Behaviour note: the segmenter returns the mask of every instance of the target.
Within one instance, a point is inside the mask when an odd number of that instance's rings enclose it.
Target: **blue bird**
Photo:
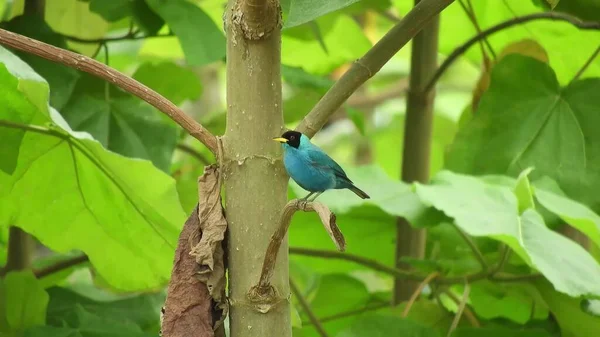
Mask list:
[[[289,176],[300,186],[304,189],[310,192],[303,200],[308,200],[309,197],[316,193],[314,200],[323,192],[330,189],[348,189],[363,199],[370,199],[368,195],[353,184],[341,167],[321,149],[312,143],[308,137],[297,131],[287,131],[280,137],[278,137],[272,139],[281,143],[284,151],[284,166]]]

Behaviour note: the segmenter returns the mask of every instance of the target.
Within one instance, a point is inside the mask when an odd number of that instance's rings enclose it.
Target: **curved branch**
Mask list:
[[[311,111],[301,122],[296,129],[309,137],[313,136],[327,121],[330,116],[341,107],[344,102],[364,83],[373,76],[405,45],[436,15],[455,0],[422,0],[397,24],[359,60],[353,63],[349,70],[339,79],[321,99]]]
[[[112,42],[118,41],[133,40],[139,40],[151,38],[167,37],[171,37],[176,36],[171,32],[166,34],[154,35],[136,35],[140,32],[138,31],[129,32],[126,34],[121,36],[100,38],[94,39],[90,39],[80,38],[75,36],[65,35],[61,35],[68,40],[79,43],[88,44],[94,44]]]
[[[562,21],[567,22],[583,30],[600,30],[600,22],[590,21],[584,21],[574,16],[568,14],[557,12],[542,12],[513,18],[507,21],[498,24],[487,29],[476,35],[454,50],[444,61],[428,84],[425,90],[427,91],[431,90],[442,75],[458,57],[465,53],[470,47],[479,41],[497,32],[525,22],[537,20],[545,20]]]
[[[78,265],[89,261],[88,256],[83,254],[66,259],[62,260],[56,263],[41,269],[37,269],[33,271],[34,275],[39,279],[47,276],[64,270]]]
[[[103,79],[140,98],[167,115],[195,138],[199,140],[216,155],[217,150],[217,141],[215,136],[211,134],[208,130],[184,113],[181,109],[158,93],[128,76],[93,59],[64,49],[55,47],[45,43],[14,33],[0,29],[0,44],[31,54],[35,55],[60,64],[82,71]]]

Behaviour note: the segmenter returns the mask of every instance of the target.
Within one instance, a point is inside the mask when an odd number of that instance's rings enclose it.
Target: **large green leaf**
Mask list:
[[[556,0],[533,0],[533,3],[545,9],[568,13],[572,14],[582,19],[589,20],[596,20],[600,15],[600,3],[595,0],[562,0],[564,1]]]
[[[596,245],[600,246],[600,217],[586,206],[563,196],[541,189],[535,189],[535,197],[538,202],[551,212],[555,213],[562,219],[570,225],[576,228],[589,237]]]
[[[172,155],[176,145],[178,131],[171,123],[164,120],[158,111],[136,98],[119,96],[108,100],[100,94],[84,94],[75,96],[62,111],[63,116],[74,130],[88,132],[105,147],[114,152],[130,157],[150,160],[159,168],[167,172],[170,166]]]
[[[287,19],[284,24],[284,28],[293,27],[306,23],[326,14],[348,6],[360,0],[331,0],[327,1],[313,0],[289,0],[289,9]]]
[[[21,332],[25,329],[33,326],[45,324],[46,318],[46,313],[49,297],[46,292],[35,277],[30,271],[21,271],[19,272],[9,272],[4,279],[0,278],[0,334],[5,333],[16,333]]]
[[[560,83],[566,83],[570,81],[600,43],[600,35],[597,30],[581,30],[568,23],[551,20],[536,20],[524,24],[520,24],[493,34],[488,40],[496,52],[513,42],[525,39],[533,39],[540,43],[548,53],[550,64],[557,74]],[[458,1],[454,2],[444,10],[440,26],[439,49],[440,53],[447,55],[461,44],[477,34],[477,30],[471,22]],[[493,1],[472,1],[477,21],[482,29],[510,20],[515,17],[540,12],[540,8],[536,7],[531,0],[507,0]],[[476,62],[478,69],[482,59],[480,47],[474,46],[464,55],[469,61]],[[414,2],[405,0],[392,0],[402,14],[406,13],[413,6]],[[584,2],[594,3],[596,8],[599,6],[597,0],[566,0],[560,2],[556,10],[563,11],[561,7]],[[593,62],[582,77],[600,76],[600,62]],[[589,20],[597,20],[598,16],[597,11],[587,9],[586,14]],[[465,76],[459,72],[459,76]]]
[[[441,171],[434,179],[431,185],[417,185],[417,193],[422,201],[433,206],[454,219],[457,226],[471,236],[486,236],[504,242],[552,282],[556,289],[572,296],[591,295],[600,295],[600,283],[596,282],[600,277],[600,265],[582,247],[563,236],[548,229],[539,213],[532,209],[528,209],[520,217],[516,197],[509,187],[489,184],[477,178],[455,174],[447,171]]]
[[[141,65],[135,72],[132,77],[142,83],[153,89],[178,106],[186,100],[194,100],[199,98],[202,88],[198,75],[188,68],[177,65],[172,62],[164,62],[155,64],[147,62]]]
[[[153,0],[146,0],[150,7],[163,18],[178,38],[180,42],[188,64],[198,66],[207,64],[219,60],[225,56],[225,38],[223,32],[201,8],[190,2],[183,0],[173,0],[169,1]]]
[[[368,315],[370,316],[365,316],[355,322],[345,330],[336,335],[336,337],[382,337],[399,336],[422,337],[436,337],[440,336],[438,332],[432,328],[420,324],[409,320],[387,315]]]
[[[452,333],[451,337],[478,337],[482,336],[491,337],[550,337],[552,336],[549,332],[539,328],[533,329],[511,329],[507,327],[486,327],[484,328],[460,328],[456,330]]]
[[[172,263],[172,256],[179,229],[185,218],[178,199],[173,179],[153,167],[149,161],[126,158],[106,150],[86,133],[73,132],[59,114],[46,104],[34,105],[33,102],[42,103],[41,99],[29,101],[27,96],[18,94],[17,87],[26,85],[41,97],[47,97],[48,93],[40,89],[46,84],[29,67],[1,48],[0,61],[4,63],[4,68],[0,70],[0,84],[2,92],[14,93],[0,96],[0,119],[24,124],[24,117],[31,126],[23,137],[16,167],[11,177],[0,171],[0,226],[16,225],[35,236],[48,247],[61,253],[77,249],[85,252],[100,275],[113,287],[125,290],[139,290],[161,286],[168,280]],[[5,125],[0,126],[0,139],[12,129]],[[15,102],[23,106],[25,110],[14,110]],[[10,146],[19,146],[13,142]]]
[[[98,301],[85,297],[65,288],[54,287],[47,290],[50,297],[47,312],[48,325],[60,326],[65,323],[72,327],[77,326],[75,318],[76,308],[81,308],[90,313],[108,319],[125,324],[134,324],[146,331],[155,327],[159,319],[160,308],[164,303],[164,295],[160,293],[156,294],[143,294],[138,296],[125,298],[113,301]]]
[[[321,277],[317,290],[311,302],[311,306],[315,314],[320,317],[328,316],[355,309],[364,306],[368,301],[370,296],[364,284],[360,281],[347,275],[341,274],[328,274]],[[302,317],[307,317],[306,313],[302,313]],[[340,297],[339,294],[345,294]]]
[[[301,67],[309,73],[325,75],[341,65],[359,58],[367,52],[371,45],[358,24],[350,17],[345,15],[331,14],[317,20],[316,22],[322,34],[323,42],[328,47],[328,53],[324,51],[319,41],[314,38],[314,34],[309,29],[308,33],[305,27],[295,27],[285,31],[282,37],[282,63],[288,66]]]
[[[531,174],[533,179],[546,175],[556,180],[570,197],[592,204],[593,210],[600,206],[600,197],[597,192],[600,187],[600,179],[597,173],[600,168],[600,136],[595,127],[600,121],[596,106],[600,105],[600,96],[594,94],[600,91],[600,79],[590,79],[577,81],[564,88],[560,88],[552,69],[540,61],[519,55],[508,55],[494,67],[489,88],[482,98],[477,111],[469,123],[459,131],[447,157],[447,167],[454,171],[473,174],[507,174],[515,176],[528,167],[536,168]]]
[[[556,292],[548,282],[544,281],[537,281],[536,287],[560,326],[563,337],[597,337],[600,330],[600,318],[589,314],[581,310],[581,299],[571,298],[563,294]]]

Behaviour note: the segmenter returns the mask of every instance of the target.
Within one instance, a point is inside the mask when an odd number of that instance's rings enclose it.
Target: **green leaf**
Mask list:
[[[198,6],[190,2],[183,0],[162,1],[160,0],[147,0],[148,5],[163,18],[178,38],[189,65],[200,66],[220,60],[225,56],[225,38],[223,33],[205,12]]]
[[[171,62],[163,62],[155,64],[148,62],[141,64],[132,77],[142,83],[153,89],[178,106],[186,100],[195,100],[199,98],[202,91],[202,87],[198,76],[191,69],[177,65]]]
[[[65,252],[77,249],[86,253],[99,274],[113,287],[124,290],[141,290],[164,285],[170,274],[175,243],[185,216],[181,208],[173,179],[152,166],[149,161],[126,158],[106,150],[86,133],[73,132],[57,111],[48,108],[47,101],[45,105],[34,106],[30,103],[26,111],[0,110],[0,119],[21,123],[25,113],[30,113],[29,124],[43,126],[26,132],[22,141],[16,168],[11,177],[0,172],[0,203],[2,216],[0,226],[16,225],[33,235],[49,248],[58,252]],[[20,80],[47,97],[47,91],[42,91],[44,82],[5,50],[0,49],[0,61],[11,69],[12,74],[5,68],[0,70],[0,87],[3,92],[15,92]],[[20,96],[0,95],[0,107],[12,106],[12,97],[27,102],[26,96]],[[0,138],[5,139],[6,132],[12,129],[0,126]]]
[[[89,10],[93,12],[98,14],[108,21],[113,22],[118,21],[127,17],[131,14],[133,4],[133,0],[114,0],[110,1],[100,0],[91,0],[90,3]]]
[[[488,281],[478,282],[473,284],[469,295],[470,303],[478,317],[488,320],[499,318],[505,318],[522,325],[526,323],[531,319],[546,319],[548,316],[548,310],[543,302],[535,299],[527,288],[528,285],[510,284],[505,285],[497,284]]]
[[[460,173],[481,174],[501,174],[518,175],[524,167],[536,167],[531,176],[532,180],[545,175],[556,180],[568,195],[586,203],[591,203],[593,209],[600,207],[600,196],[597,192],[600,187],[597,171],[600,167],[600,136],[594,125],[600,124],[600,118],[594,107],[600,105],[600,96],[593,94],[600,91],[600,79],[590,79],[577,81],[565,88],[560,88],[552,69],[547,65],[534,59],[514,54],[505,57],[494,67],[490,87],[483,96],[478,109],[469,123],[459,131],[447,157],[447,168]],[[518,75],[524,73],[530,74],[525,79]]]
[[[294,27],[308,22],[313,20],[328,13],[341,9],[359,1],[360,0],[331,0],[327,1],[311,0],[291,0],[289,6],[289,11],[287,19],[284,24],[284,28]]]
[[[519,174],[514,191],[518,201],[519,209],[519,214],[523,213],[527,209],[531,208],[535,208],[535,204],[533,198],[533,194],[531,186],[529,180],[528,175],[534,168],[528,168]]]
[[[166,121],[158,111],[139,99],[117,93],[107,100],[105,92],[108,88],[97,89],[90,87],[85,87],[88,83],[84,82],[79,85],[84,87],[69,102],[62,111],[62,115],[74,130],[88,132],[106,148],[110,150],[129,157],[151,160],[155,166],[168,173],[171,164],[171,160],[177,141],[178,129],[173,126],[172,122]]]
[[[452,333],[451,337],[478,337],[482,336],[491,337],[550,337],[552,336],[549,332],[539,328],[531,329],[511,329],[507,327],[494,327],[472,328],[464,327],[466,328],[459,328]]]
[[[159,15],[150,8],[145,0],[134,0],[133,7],[133,12],[132,14],[133,18],[139,27],[147,34],[151,36],[156,35],[163,26],[164,26],[165,22]]]
[[[29,65],[50,84],[50,104],[57,109],[63,108],[73,92],[76,83],[80,75],[75,69],[58,64],[28,53],[21,52],[17,52],[16,55]],[[20,16],[2,25],[4,29],[53,45],[57,47],[67,49],[67,44],[65,38],[61,35],[53,31],[45,21],[40,22],[36,16]]]
[[[346,110],[348,117],[353,123],[361,135],[364,136],[365,134],[365,114],[362,112],[356,109],[350,107],[346,107]]]
[[[328,46],[328,54],[324,51],[320,43],[314,37],[314,33],[307,27],[296,27],[283,31],[282,42],[282,64],[293,67],[300,67],[310,74],[326,75],[341,65],[359,58],[371,48],[371,43],[367,38],[361,28],[351,17],[344,15],[328,15],[317,20],[324,44]]]
[[[504,242],[522,258],[537,269],[552,282],[556,289],[572,296],[591,295],[600,295],[600,283],[593,281],[600,278],[600,266],[582,247],[563,236],[547,228],[541,216],[531,208],[519,216],[516,196],[505,186],[487,184],[476,178],[456,174],[443,170],[434,179],[431,186],[417,184],[417,193],[423,202],[431,205],[454,219],[457,226],[472,236],[486,236]]]
[[[46,310],[49,300],[49,296],[32,273],[31,271],[21,271],[17,272],[9,272],[2,280],[0,277],[0,333],[20,332],[29,327],[45,324],[46,318]]]
[[[600,246],[600,217],[586,206],[582,204],[546,190],[535,188],[535,197],[538,202],[551,212],[556,214],[568,224],[576,228],[590,238],[596,245]]]
[[[581,299],[571,298],[554,290],[551,284],[545,281],[540,280],[535,283],[536,287],[557,321],[561,329],[562,336],[567,337],[597,337],[600,330],[600,318],[589,314],[582,311],[580,305]]]
[[[91,314],[121,323],[134,324],[145,331],[150,328],[154,327],[159,319],[160,308],[164,303],[164,295],[160,293],[154,294],[149,293],[117,300],[103,301],[97,301],[83,296],[68,289],[58,287],[54,287],[47,290],[50,297],[47,316],[49,325],[60,326],[65,322],[72,327],[76,327],[76,308],[80,308]]]
[[[360,318],[345,330],[336,335],[336,337],[382,337],[399,336],[422,337],[440,337],[439,333],[435,330],[431,328],[409,320],[387,315],[369,315]]]
[[[313,299],[310,303],[314,313],[319,317],[328,316],[358,308],[366,304],[370,296],[364,284],[355,278],[342,274],[328,274],[321,277],[318,288]],[[302,317],[307,317],[306,313],[302,313]],[[339,296],[339,294],[344,294],[344,296]]]
[[[294,67],[290,66],[282,65],[282,75],[286,83],[290,84],[297,87],[304,89],[311,89],[321,94],[323,94],[333,85],[334,81],[324,76],[319,76],[308,73],[303,68],[299,67]]]
[[[26,332],[24,337],[40,337],[69,336],[92,337],[96,337],[100,336],[105,337],[155,337],[158,332],[146,333],[138,326],[131,322],[126,322],[108,317],[101,316],[91,313],[77,304],[73,309],[73,315],[69,322],[62,322],[57,326],[46,326],[30,329]]]

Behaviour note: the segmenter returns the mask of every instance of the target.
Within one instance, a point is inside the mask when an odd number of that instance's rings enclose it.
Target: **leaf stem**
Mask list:
[[[474,44],[490,35],[513,26],[527,22],[537,20],[545,20],[562,21],[567,22],[583,30],[600,30],[600,21],[584,21],[574,16],[568,14],[557,12],[543,12],[522,16],[516,17],[491,27],[476,35],[455,49],[443,62],[429,82],[426,88],[428,90],[434,87],[437,82],[443,74],[457,58],[463,54]]]
[[[465,13],[475,27],[477,34],[481,34],[481,28],[477,20],[471,0],[466,0],[467,4],[464,3],[463,0],[459,0],[459,3],[463,9]],[[485,47],[486,46],[494,59],[496,59],[496,54],[492,47],[487,38],[483,38],[480,42],[482,55],[484,59],[488,57],[486,52]]]
[[[485,259],[483,255],[475,243],[469,235],[463,231],[455,224],[453,224],[453,226],[457,231],[462,238],[468,245],[471,249],[475,257],[478,261],[480,264],[482,268],[482,270],[486,271],[490,268]]]
[[[181,109],[158,93],[130,77],[91,58],[26,37],[0,28],[0,44],[31,54],[41,57],[46,59],[90,74],[112,83],[119,87],[125,91],[134,95],[145,101],[167,115],[188,132],[192,136],[200,141],[216,155],[217,149],[217,141],[215,136],[189,116],[184,113]]]
[[[295,297],[297,298],[304,311],[308,316],[310,321],[315,328],[318,332],[321,337],[328,337],[328,335],[319,319],[312,310],[309,303],[306,299],[302,294],[300,290],[294,281],[290,278],[289,283],[290,281],[290,288]]]
[[[412,306],[416,301],[426,285],[428,284],[434,279],[440,275],[439,272],[434,272],[430,274],[423,280],[423,281],[419,283],[418,287],[415,290],[411,296],[404,309],[402,313],[401,317],[407,317],[409,313]]]
[[[464,310],[464,314],[465,316],[469,321],[473,327],[480,327],[481,325],[480,323],[468,306],[465,306]],[[444,289],[442,292],[446,295],[458,306],[460,305],[461,301],[457,296],[447,289]]]
[[[463,293],[463,295],[458,305],[458,308],[455,316],[447,334],[447,337],[450,337],[453,331],[457,328],[458,324],[459,323],[466,306],[466,303],[469,297],[470,289],[470,284],[467,282],[465,282],[465,287]]]
[[[209,165],[211,164],[209,160],[201,153],[192,147],[188,145],[183,143],[179,143],[176,147],[177,149],[190,155],[195,158],[203,164],[205,165]]]
[[[571,83],[579,79],[581,76],[593,61],[600,53],[600,44],[597,48],[587,60],[581,68],[576,74],[570,82]]]
[[[387,301],[386,303],[380,303],[366,306],[362,308],[346,311],[335,314],[328,316],[322,317],[320,320],[321,323],[323,323],[335,320],[352,316],[371,311],[374,311],[385,308],[390,307],[390,305]],[[303,322],[303,324],[311,324],[311,322]]]

